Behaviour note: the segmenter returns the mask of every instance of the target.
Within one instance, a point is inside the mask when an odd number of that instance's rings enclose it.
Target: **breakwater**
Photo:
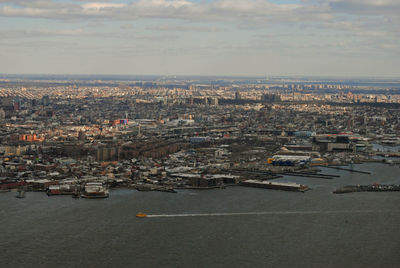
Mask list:
[[[345,186],[337,189],[332,193],[339,194],[343,193],[360,192],[375,192],[394,191],[400,191],[400,185],[393,185],[395,184],[387,185],[373,184],[371,185],[351,185]]]

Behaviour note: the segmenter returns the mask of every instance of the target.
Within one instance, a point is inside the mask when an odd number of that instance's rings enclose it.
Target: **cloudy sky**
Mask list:
[[[0,73],[61,74],[149,74],[172,75],[283,75],[380,76],[400,76],[400,0],[181,0],[13,0],[0,0]]]

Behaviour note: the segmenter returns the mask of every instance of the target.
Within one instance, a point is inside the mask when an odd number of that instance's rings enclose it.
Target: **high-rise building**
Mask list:
[[[42,105],[47,106],[49,105],[50,101],[49,96],[46,95],[42,97]]]
[[[5,120],[5,111],[2,109],[0,109],[0,122],[4,122]]]
[[[263,94],[261,98],[261,101],[265,103],[267,103],[280,102],[281,100],[281,99],[280,95],[276,94]]]
[[[235,100],[240,100],[241,98],[241,96],[239,91],[238,89],[235,93]]]

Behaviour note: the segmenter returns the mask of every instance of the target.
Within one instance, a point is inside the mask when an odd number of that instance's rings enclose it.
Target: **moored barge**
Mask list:
[[[240,183],[240,185],[244,186],[262,188],[268,189],[272,189],[288,191],[293,191],[304,192],[308,190],[308,186],[300,184],[295,183],[277,182],[268,181],[250,180],[245,180]]]

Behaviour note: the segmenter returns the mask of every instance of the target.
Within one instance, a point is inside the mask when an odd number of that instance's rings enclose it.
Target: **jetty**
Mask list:
[[[312,178],[329,179],[333,179],[341,176],[339,175],[323,174],[315,172],[309,171],[265,171],[259,170],[239,169],[228,170],[232,173],[247,174],[251,174],[255,175],[266,176],[267,181],[268,180],[280,178],[283,176],[292,176],[305,177]]]
[[[366,171],[364,171],[357,170],[350,168],[345,168],[334,166],[325,166],[323,167],[328,168],[340,170],[352,172],[364,174],[368,174],[369,175],[373,173]]]
[[[393,184],[389,185],[374,184],[370,185],[350,185],[339,188],[332,192],[335,194],[339,194],[357,192],[375,192],[396,191],[400,191],[400,185],[395,185]]]

